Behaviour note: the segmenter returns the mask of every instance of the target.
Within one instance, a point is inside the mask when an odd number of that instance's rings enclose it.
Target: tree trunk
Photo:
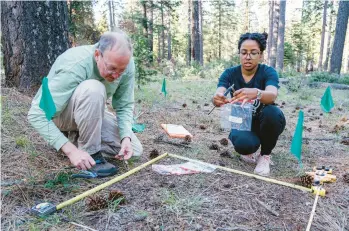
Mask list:
[[[298,72],[301,72],[301,63],[302,65],[301,55],[299,52],[297,55],[296,67],[296,71]]]
[[[42,77],[47,75],[52,65],[58,56],[69,48],[68,29],[68,11],[66,2],[46,1],[3,1],[1,4],[1,37],[2,51],[4,56],[3,61],[5,72],[5,86],[16,86],[23,91],[41,84]]]
[[[250,23],[249,22],[249,0],[246,0],[245,15],[245,33],[249,32]]]
[[[272,0],[270,1],[269,2],[269,29],[268,33],[267,52],[267,57],[268,63],[270,66],[271,54],[271,50],[273,39],[273,26],[274,8],[274,1]]]
[[[285,19],[286,5],[286,1],[287,0],[283,1],[284,0],[280,1],[280,18],[279,23],[278,40],[277,55],[277,59],[276,68],[281,71],[283,70],[284,64],[284,43],[285,25]]]
[[[200,50],[199,42],[198,37],[198,20],[199,22],[198,15],[198,0],[192,0],[192,57],[194,61],[198,61],[198,54]]]
[[[170,11],[168,14],[168,37],[167,44],[168,50],[167,48],[168,54],[168,55],[167,59],[170,60],[172,59],[172,54],[171,50],[172,52],[171,41],[172,41],[171,34],[171,22]]]
[[[193,0],[193,18],[192,16],[193,26],[192,30],[193,36],[193,59],[202,65],[202,61],[201,56],[202,58],[201,49],[201,42],[202,34],[200,30],[201,26],[200,20],[200,5],[199,1],[201,0]]]
[[[116,29],[115,14],[114,2],[113,0],[109,0],[108,3],[109,12],[110,20],[110,31],[115,31]]]
[[[340,74],[342,63],[343,52],[346,33],[348,23],[349,11],[349,1],[340,1],[339,4],[337,19],[335,33],[332,52],[331,56],[330,65],[330,72]]]
[[[161,40],[160,31],[158,31],[158,55],[157,62],[160,63],[161,61]]]
[[[75,47],[76,45],[76,30],[74,29],[69,32],[69,36],[70,42],[72,47]],[[69,5],[68,6],[69,15],[68,16],[68,20],[69,26],[71,26],[73,21],[73,11],[72,2],[68,2]]]
[[[109,16],[110,30],[112,31],[114,23],[113,20],[112,4],[112,2],[110,0],[108,2]]]
[[[274,4],[274,9],[273,26],[273,39],[272,43],[271,52],[270,66],[274,67],[275,69],[276,63],[277,47],[278,37],[279,19],[279,12],[280,8],[279,1],[276,1]]]
[[[221,13],[221,3],[220,0],[218,4],[219,13],[218,18],[219,16],[218,29],[218,56],[221,61],[221,51],[222,43],[221,32],[222,34],[221,29],[221,22],[222,24],[221,20],[222,22],[221,16],[222,18]]]
[[[163,6],[163,1],[161,1],[161,7],[160,5],[161,9],[161,59],[164,59],[165,57],[165,43],[164,26],[164,13],[163,9],[164,5]]]
[[[188,36],[187,53],[187,65],[189,66],[191,63],[191,55],[192,57],[191,50],[191,45],[192,47],[191,40],[191,10],[191,0],[188,0],[188,31],[187,38]]]
[[[328,2],[329,1],[325,0],[324,5],[323,15],[322,30],[321,40],[320,49],[320,53],[318,66],[318,70],[321,71],[322,69],[323,56],[324,50],[325,30],[326,32],[326,22],[327,10]]]
[[[142,20],[143,32],[145,38],[149,46],[149,34],[148,24],[147,9],[147,2],[145,1],[141,1],[142,6],[143,10],[143,16]],[[152,62],[152,57],[148,55],[147,58],[147,65]],[[149,47],[148,47],[148,50],[151,52]]]
[[[115,8],[114,1],[112,0],[112,14],[113,20],[112,31],[115,31],[117,27],[116,28],[115,15]]]
[[[149,49],[151,53],[150,58],[150,62],[153,63],[153,36],[154,38],[153,33],[153,9],[154,7],[153,0],[150,0],[150,13],[149,28],[148,33],[149,31],[149,37],[148,35],[149,43]]]
[[[141,4],[142,4],[143,12],[143,16],[142,23],[144,36],[148,39],[148,26],[147,11],[146,1],[142,1]]]
[[[203,65],[203,28],[202,30],[203,25],[203,21],[202,4],[202,0],[199,0],[199,24],[200,22],[199,30],[200,46],[200,64]]]
[[[331,34],[333,19],[333,15],[330,11],[329,29],[328,27],[328,30],[327,43],[326,56],[324,66],[324,70],[327,71],[328,69],[329,64],[329,60],[331,49]]]
[[[308,59],[306,59],[306,64],[305,73],[307,74],[309,71],[308,67],[309,67],[310,60]]]
[[[300,37],[303,38],[304,38],[303,28],[305,25],[305,10],[307,2],[308,1],[303,1],[302,4],[301,18],[301,22]],[[298,51],[297,62],[297,72],[301,72],[302,68],[303,60],[303,51],[304,47],[303,46],[302,50]]]

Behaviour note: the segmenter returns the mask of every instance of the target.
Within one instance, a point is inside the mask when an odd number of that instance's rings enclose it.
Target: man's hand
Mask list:
[[[216,93],[213,98],[213,104],[217,107],[219,107],[225,104],[230,102],[230,100],[225,97],[224,94],[225,93],[220,92],[216,92]]]
[[[75,145],[69,142],[64,145],[63,145],[61,149],[67,155],[71,162],[74,166],[81,170],[85,170],[89,169],[95,165],[96,164],[93,158],[87,152],[80,150],[79,149],[75,147]]]
[[[128,137],[126,137],[122,140],[121,145],[121,149],[119,153],[115,157],[116,159],[123,160],[127,160],[131,158],[133,154],[133,150],[131,142],[131,139]]]
[[[234,93],[231,104],[232,103],[235,103],[239,101],[242,101],[242,105],[243,105],[250,100],[255,100],[257,98],[257,94],[258,92],[256,88],[243,88],[234,92]]]

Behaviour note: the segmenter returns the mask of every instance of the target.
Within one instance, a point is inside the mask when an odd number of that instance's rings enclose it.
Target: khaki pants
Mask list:
[[[106,91],[104,85],[100,82],[96,80],[87,80],[78,85],[69,101],[67,106],[61,114],[53,120],[57,127],[63,132],[69,132],[69,139],[73,142],[74,134],[78,134],[77,142],[78,148],[92,154],[101,151],[104,153],[112,155],[117,155],[121,148],[120,143],[119,129],[118,129],[116,117],[111,113],[107,111],[105,106],[106,100]],[[131,140],[134,153],[133,156],[140,156],[143,151],[142,145],[134,133],[131,134]]]

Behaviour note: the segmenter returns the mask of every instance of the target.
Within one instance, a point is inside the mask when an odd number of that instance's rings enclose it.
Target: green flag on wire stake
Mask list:
[[[48,81],[47,77],[44,77],[42,83],[42,94],[39,106],[45,113],[47,119],[50,121],[56,112],[56,108],[51,94],[48,85]]]
[[[326,87],[328,88],[326,89],[324,94],[321,99],[321,107],[324,112],[330,112],[331,110],[334,106],[333,97],[332,99],[331,91],[330,87]]]
[[[300,110],[299,113],[297,125],[294,134],[291,145],[291,152],[298,160],[301,167],[302,167],[301,157],[302,149],[302,139],[303,127],[304,115],[303,111]]]
[[[164,77],[162,85],[162,89],[161,92],[164,93],[165,97],[167,96],[166,83],[166,81]]]

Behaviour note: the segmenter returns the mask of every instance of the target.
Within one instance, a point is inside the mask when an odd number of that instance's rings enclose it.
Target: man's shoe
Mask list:
[[[252,153],[254,154],[242,155],[240,155],[240,160],[241,160],[247,163],[256,164],[257,162],[258,156],[260,156],[256,153]]]
[[[92,168],[88,170],[95,173],[99,176],[97,177],[106,177],[115,175],[118,171],[117,167],[112,164],[107,162],[102,155],[101,151],[91,155],[91,157],[95,160],[96,164],[96,165],[92,167]]]
[[[271,159],[270,155],[263,155],[259,156],[257,161],[257,165],[254,171],[254,173],[262,176],[269,176],[270,172],[270,169]]]

